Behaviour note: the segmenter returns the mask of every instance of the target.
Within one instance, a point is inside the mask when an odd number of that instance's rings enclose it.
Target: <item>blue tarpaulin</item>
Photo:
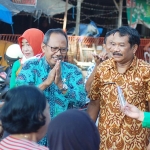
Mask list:
[[[79,29],[79,36],[87,36],[94,37],[98,37],[102,34],[103,28],[98,28],[94,22],[92,21],[91,20],[90,24],[80,24]],[[74,35],[75,31],[75,27],[72,28],[67,31],[68,36],[69,35]]]
[[[0,21],[2,21],[11,25],[11,27],[13,23],[12,20],[12,12],[11,14],[10,10],[7,9],[7,8],[0,4]],[[12,33],[13,31],[13,26],[12,28]]]

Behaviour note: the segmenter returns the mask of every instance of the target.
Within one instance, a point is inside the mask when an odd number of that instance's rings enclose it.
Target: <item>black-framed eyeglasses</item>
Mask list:
[[[61,55],[62,54],[66,54],[68,50],[68,48],[63,48],[57,47],[53,47],[47,44],[45,45],[49,47],[50,47],[52,52],[56,53],[60,50]]]

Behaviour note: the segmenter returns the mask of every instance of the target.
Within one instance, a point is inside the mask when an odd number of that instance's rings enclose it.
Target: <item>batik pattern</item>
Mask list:
[[[86,94],[84,86],[83,77],[81,72],[79,68],[72,64],[65,62],[61,62],[61,76],[62,80],[65,80],[65,84],[67,84],[68,88],[67,92],[64,95],[59,88],[54,84],[56,83],[53,83],[47,88],[43,91],[50,106],[50,113],[51,119],[58,115],[58,114],[63,112],[68,109],[68,106],[70,102],[74,102],[74,105],[80,101],[80,102],[84,104],[85,102]],[[43,81],[47,79],[48,75],[51,70],[51,69],[46,60],[44,56],[43,58],[40,59],[36,59],[28,61],[23,67],[16,80],[16,84],[17,86],[22,85],[36,85],[36,86],[40,85]],[[45,143],[47,142],[44,137],[43,142]]]
[[[148,145],[148,129],[142,128],[141,122],[131,118],[124,115],[120,110],[119,102],[117,94],[117,86],[120,86],[123,92],[125,98],[127,102],[137,106],[140,110],[144,111],[148,111],[148,102],[150,102],[150,65],[143,61],[138,59],[135,57],[132,63],[125,73],[118,73],[116,66],[112,58],[107,60],[100,64],[95,75],[94,79],[89,96],[90,100],[99,100],[100,104],[100,108],[99,129],[101,140],[100,146],[100,150],[110,150],[108,149],[117,150],[146,150],[146,145]]]

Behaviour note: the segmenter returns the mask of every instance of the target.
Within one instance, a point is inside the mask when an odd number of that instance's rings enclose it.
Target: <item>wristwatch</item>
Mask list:
[[[68,87],[64,82],[63,85],[62,89],[59,90],[63,91],[61,92],[66,91],[68,90]]]

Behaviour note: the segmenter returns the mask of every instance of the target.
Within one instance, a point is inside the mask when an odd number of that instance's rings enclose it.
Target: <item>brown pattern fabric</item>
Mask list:
[[[132,63],[125,73],[122,74],[117,72],[116,66],[112,58],[107,60],[100,64],[95,75],[94,79],[89,96],[91,100],[100,100],[100,111],[99,126],[98,126],[100,134],[101,140],[100,146],[100,150],[109,150],[110,148],[113,150],[146,150],[146,146],[148,145],[148,129],[142,128],[141,122],[126,116],[120,111],[119,102],[117,94],[117,85],[121,86],[126,101],[136,106],[143,111],[148,111],[148,100],[150,103],[150,65],[142,60],[140,60],[135,57]]]

